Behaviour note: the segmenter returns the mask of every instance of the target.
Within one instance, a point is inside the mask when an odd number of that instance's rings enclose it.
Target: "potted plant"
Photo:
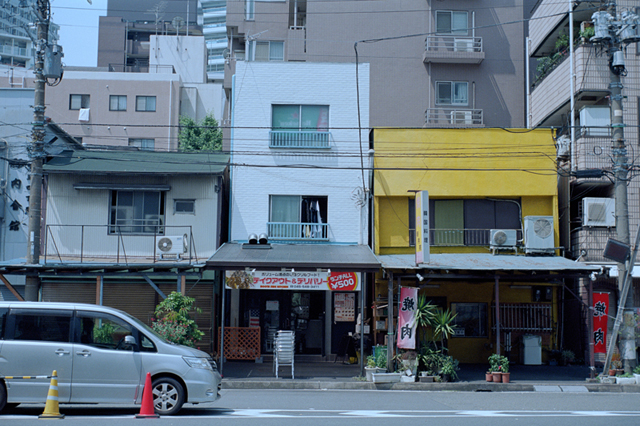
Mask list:
[[[615,376],[619,373],[621,374],[624,372],[622,368],[622,363],[620,358],[620,354],[616,353],[615,352],[612,356],[611,366],[609,370],[609,375],[611,376]]]
[[[411,374],[406,375],[417,375],[417,368],[419,361],[417,356],[417,352],[413,350],[406,350],[399,354],[396,359],[403,368],[403,371],[407,371]]]
[[[488,381],[497,382],[501,382],[502,379],[500,371],[501,359],[501,355],[497,354],[493,354],[488,358],[489,364],[489,372],[491,372],[491,380],[486,380]]]
[[[638,366],[636,366],[633,371],[633,375],[636,381],[636,384],[640,385],[640,365]]]
[[[434,382],[435,377],[442,368],[443,362],[445,356],[439,351],[424,345],[418,357],[420,364],[424,369],[421,373],[420,382]]]
[[[636,384],[636,378],[634,377],[632,373],[623,373],[623,374],[616,376],[616,384],[628,385],[629,384]]]
[[[367,357],[367,363],[365,367],[365,370],[366,380],[370,382],[374,380],[372,374],[378,370],[377,366],[376,365],[376,361],[374,355],[370,355],[368,356]]]
[[[443,382],[455,381],[458,377],[457,372],[459,369],[459,361],[450,356],[445,356],[440,372]]]
[[[509,361],[507,357],[503,356],[501,358],[501,363],[499,367],[501,374],[502,383],[508,383],[510,382]]]
[[[400,380],[401,373],[391,372],[387,372],[387,358],[386,353],[380,352],[376,359],[376,364],[378,371],[372,373],[372,381],[375,383],[386,383],[399,382]]]
[[[575,360],[575,355],[573,351],[569,350],[563,350],[561,353],[562,361],[563,365],[571,365]]]

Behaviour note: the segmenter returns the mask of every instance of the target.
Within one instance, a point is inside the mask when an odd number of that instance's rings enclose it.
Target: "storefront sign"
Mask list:
[[[608,321],[609,293],[593,293],[593,329],[594,353],[606,353],[607,325]]]
[[[418,289],[409,287],[401,287],[399,306],[398,323],[397,344],[398,348],[415,349],[415,337],[417,326],[416,318],[415,320],[418,295]]]
[[[416,192],[415,203],[415,210],[416,216],[415,220],[416,234],[416,264],[429,263],[430,259],[429,222],[429,196],[428,191]]]
[[[360,273],[354,272],[300,272],[266,271],[253,271],[249,272],[241,271],[226,271],[226,288],[231,289],[277,289],[310,290],[351,291],[360,291]]]

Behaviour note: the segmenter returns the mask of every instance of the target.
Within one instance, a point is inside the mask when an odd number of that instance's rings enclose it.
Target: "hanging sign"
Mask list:
[[[418,295],[418,289],[409,287],[401,287],[400,299],[398,309],[398,323],[397,344],[398,348],[415,349],[415,335],[417,327],[416,316],[416,311]]]
[[[416,192],[415,201],[415,227],[416,239],[415,243],[416,251],[416,264],[429,263],[430,259],[430,244],[429,237],[430,233],[429,218],[429,196],[428,191]]]
[[[593,331],[594,353],[606,353],[607,325],[608,321],[609,293],[593,293]]]
[[[225,284],[227,289],[277,289],[310,290],[351,291],[360,291],[360,278],[361,274],[357,272],[319,272],[311,271],[307,272],[271,271],[253,271],[249,272],[236,270],[238,271],[226,271],[226,275]]]

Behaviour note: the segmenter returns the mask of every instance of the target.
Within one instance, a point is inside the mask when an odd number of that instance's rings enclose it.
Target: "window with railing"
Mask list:
[[[270,198],[270,220],[267,225],[269,238],[273,240],[319,241],[328,240],[327,207],[327,197],[290,195],[272,195]]]
[[[272,105],[272,129],[270,133],[270,148],[329,148],[329,105]]]
[[[109,234],[164,234],[165,200],[165,193],[160,191],[136,191],[114,190],[111,193],[111,199],[109,229]]]
[[[431,241],[433,246],[490,246],[490,229],[513,229],[518,231],[522,229],[520,206],[519,200],[509,199],[463,199],[445,200],[431,199],[430,204]]]
[[[516,304],[499,304],[500,318],[500,329],[504,332],[525,332],[548,333],[553,331],[552,304],[546,304],[524,303]],[[495,327],[495,306],[492,307],[494,329]]]

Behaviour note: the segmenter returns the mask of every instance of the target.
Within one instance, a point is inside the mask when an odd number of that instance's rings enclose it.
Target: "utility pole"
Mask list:
[[[628,200],[627,190],[629,166],[624,136],[623,101],[621,77],[627,75],[624,61],[623,44],[637,43],[640,39],[638,16],[625,10],[621,19],[617,19],[616,2],[610,2],[607,11],[595,12],[592,17],[595,28],[595,36],[590,40],[605,45],[609,58],[610,80],[609,86],[610,92],[614,189],[617,239],[626,245],[630,244]],[[625,300],[618,300],[618,309],[624,309],[624,317],[620,343],[621,357],[624,361],[625,372],[631,372],[636,363],[633,310],[629,309],[634,306],[633,299],[634,291],[623,291],[628,268],[633,269],[633,264],[618,263],[618,288],[622,299],[626,294]],[[616,343],[617,333],[613,333],[609,341],[610,347]],[[605,368],[610,360],[609,350]]]
[[[37,43],[35,67],[34,119],[32,133],[32,140],[29,152],[31,159],[28,235],[27,265],[39,265],[40,255],[42,183],[43,179],[43,166],[45,125],[45,90],[46,80],[44,76],[44,67],[45,53],[48,43],[50,12],[49,0],[37,0],[36,10],[37,16]],[[25,285],[25,301],[37,301],[40,287],[40,278],[37,268],[31,268],[26,276]]]

